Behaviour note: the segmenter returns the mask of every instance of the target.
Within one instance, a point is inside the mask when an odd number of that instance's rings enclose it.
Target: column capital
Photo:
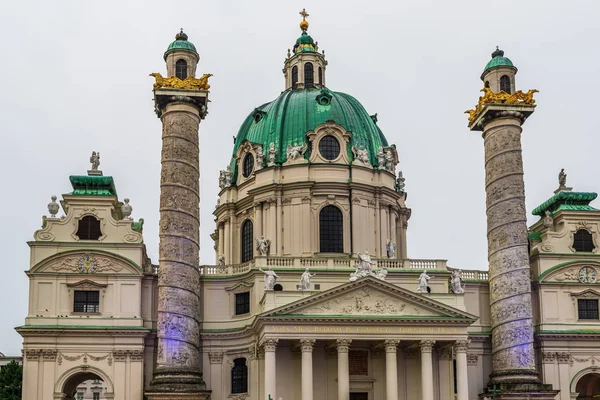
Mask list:
[[[389,339],[384,341],[384,345],[385,347],[386,353],[395,353],[400,342],[400,340],[393,340]]]
[[[350,345],[352,341],[351,339],[337,339],[336,341],[336,345],[338,353],[343,352],[348,352],[349,350]]]
[[[316,341],[315,339],[300,339],[299,341],[302,353],[303,352],[312,352]]]
[[[457,353],[462,352],[466,352],[470,341],[468,340],[456,340],[454,344],[454,349]]]
[[[275,338],[266,338],[261,341],[261,345],[264,349],[265,352],[275,352],[279,339]]]
[[[427,340],[422,340],[419,342],[419,346],[422,353],[427,352],[431,352],[434,345],[436,341],[435,340],[431,340],[425,339]]]

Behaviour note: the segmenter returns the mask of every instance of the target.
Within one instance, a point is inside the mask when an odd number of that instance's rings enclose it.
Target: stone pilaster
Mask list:
[[[162,136],[161,178],[159,240],[158,311],[158,322],[157,326],[158,346],[157,366],[154,378],[146,395],[154,400],[186,398],[191,399],[205,399],[208,395],[202,376],[202,359],[200,351],[200,318],[199,229],[199,143],[198,130],[203,108],[189,98],[173,96],[164,101],[159,114],[163,125]],[[155,92],[155,99],[159,98],[158,88]]]

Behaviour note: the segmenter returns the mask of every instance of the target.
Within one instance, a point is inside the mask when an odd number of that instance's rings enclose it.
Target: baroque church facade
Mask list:
[[[590,205],[597,193],[577,192],[566,186],[566,174],[561,170],[558,190],[532,212],[541,219],[530,227],[526,226],[520,133],[525,120],[535,111],[534,91],[517,91],[516,66],[497,49],[481,75],[484,88],[476,108],[468,112],[469,129],[483,132],[486,175],[489,271],[462,271],[448,267],[445,260],[408,259],[406,240],[410,210],[395,145],[388,142],[376,121],[355,98],[326,86],[328,62],[309,33],[304,10],[300,36],[284,61],[284,90],[276,99],[255,108],[241,124],[229,164],[220,172],[220,195],[215,210],[215,265],[199,265],[199,126],[207,114],[210,73],[196,78],[199,53],[182,31],[164,54],[168,76],[154,73],[155,112],[163,123],[159,260],[151,262],[144,246],[143,220],[133,221],[128,199],[119,200],[114,179],[99,170],[100,155],[93,153],[88,173],[69,177],[73,191],[48,204],[49,214],[31,242],[29,308],[24,325],[16,328],[23,338],[24,400],[75,399],[77,385],[89,380],[103,381],[106,399],[364,400],[591,399],[600,394],[600,334],[598,274],[600,267],[600,212]]]

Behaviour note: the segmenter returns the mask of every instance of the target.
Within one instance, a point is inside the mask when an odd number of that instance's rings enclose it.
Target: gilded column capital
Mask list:
[[[470,340],[456,340],[454,344],[454,348],[455,352],[460,353],[466,352],[468,347],[469,341]]]
[[[419,346],[421,351],[421,353],[431,352],[436,341],[435,340],[431,340],[427,339],[426,340],[422,340],[419,342]]]
[[[303,352],[312,352],[316,341],[315,339],[300,339],[299,341],[302,353]]]
[[[352,341],[351,339],[337,339],[336,341],[336,345],[338,353],[344,352],[348,352]]]
[[[275,352],[279,339],[275,338],[266,338],[262,340],[261,345],[264,349],[265,352]]]
[[[400,340],[393,340],[389,339],[384,341],[384,345],[385,347],[386,353],[396,353],[397,349],[398,344],[399,346]]]

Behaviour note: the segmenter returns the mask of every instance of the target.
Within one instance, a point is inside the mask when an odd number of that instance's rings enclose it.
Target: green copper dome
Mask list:
[[[295,54],[301,52],[315,52],[316,48],[315,43],[312,37],[308,35],[306,31],[303,31],[301,35],[297,40],[295,44],[293,49]]]
[[[234,156],[241,144],[245,140],[262,145],[265,153],[272,141],[277,149],[276,162],[278,166],[286,161],[286,150],[288,145],[308,143],[309,148],[304,158],[308,159],[312,150],[306,136],[307,132],[328,121],[332,121],[341,126],[352,134],[346,149],[349,159],[353,160],[352,146],[363,146],[368,151],[371,164],[377,165],[376,154],[380,146],[388,146],[387,140],[376,124],[376,116],[370,116],[361,104],[353,97],[347,94],[324,89],[286,90],[275,100],[258,107],[246,118],[237,135],[233,151]],[[236,165],[235,159],[232,159],[231,166],[234,173]]]
[[[188,41],[188,36],[181,30],[176,36],[176,40],[171,43],[168,48],[164,54],[164,59],[166,60],[168,54],[173,51],[178,50],[187,50],[192,52],[198,55],[194,44]]]
[[[504,51],[497,48],[492,54],[492,58],[485,67],[482,76],[482,80],[484,74],[489,70],[493,68],[504,66],[511,67],[517,70],[510,59],[504,56]]]

